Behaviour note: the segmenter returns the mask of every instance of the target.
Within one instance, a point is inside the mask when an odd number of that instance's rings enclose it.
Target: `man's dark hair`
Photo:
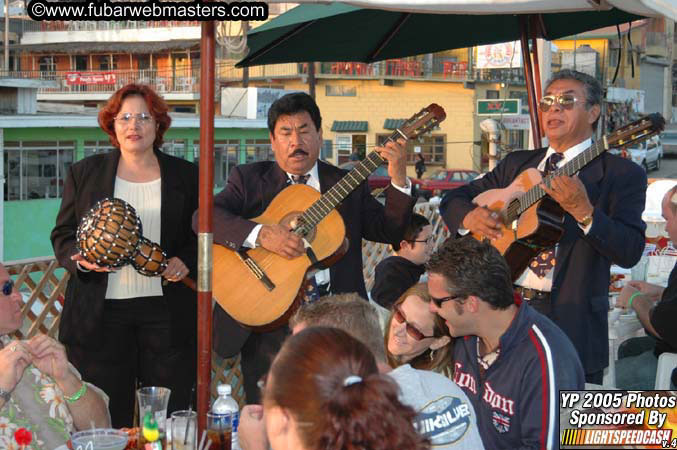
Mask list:
[[[319,108],[313,98],[308,94],[301,92],[297,92],[282,96],[272,104],[268,112],[268,126],[270,133],[274,135],[275,126],[278,119],[281,115],[293,115],[304,111],[309,114],[318,132],[321,127],[321,117]]]
[[[583,84],[586,97],[586,101],[585,105],[588,110],[595,105],[601,105],[603,94],[602,84],[595,78],[587,74],[574,70],[568,69],[564,69],[553,74],[551,78],[546,82],[545,91],[549,88],[552,83],[558,80],[574,80]],[[596,130],[599,120],[599,115],[597,119],[593,124],[593,130]]]
[[[448,238],[444,243],[431,257],[426,266],[428,272],[442,275],[445,279],[448,292],[452,295],[464,298],[471,296],[475,296],[488,303],[496,309],[505,309],[514,303],[513,289],[510,271],[504,258],[494,247],[487,243],[479,241],[470,236],[466,236],[459,239]]]
[[[402,240],[407,241],[412,241],[416,240],[419,234],[425,226],[430,225],[429,220],[425,217],[417,213],[412,213],[410,222],[405,230]],[[391,244],[395,251],[399,251],[401,249],[400,242],[395,242]]]

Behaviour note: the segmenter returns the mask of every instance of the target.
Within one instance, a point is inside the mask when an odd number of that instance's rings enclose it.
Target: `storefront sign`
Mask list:
[[[501,118],[501,121],[506,129],[511,130],[529,130],[531,126],[530,121],[530,116],[527,114],[519,114],[517,115],[513,115]]]
[[[493,99],[477,100],[477,115],[506,115],[510,114],[512,115],[519,114],[521,111],[519,99],[495,100]]]
[[[112,72],[66,72],[66,81],[67,85],[114,85],[116,82],[116,74]]]

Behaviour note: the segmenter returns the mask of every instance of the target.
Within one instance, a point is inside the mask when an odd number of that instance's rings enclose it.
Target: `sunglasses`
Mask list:
[[[443,303],[448,301],[461,299],[462,297],[452,295],[447,297],[439,298],[431,297],[431,301],[437,308],[441,308]]]
[[[560,105],[563,109],[568,110],[573,109],[575,103],[579,100],[572,94],[564,93],[566,94],[554,95],[548,95],[541,98],[539,102],[539,109],[543,112],[547,112],[550,108],[550,107],[556,103]]]
[[[5,281],[2,286],[2,292],[5,296],[9,296],[12,292],[14,287],[14,283],[12,279]]]
[[[399,323],[406,323],[406,333],[414,339],[419,341],[428,338],[434,338],[439,336],[433,335],[429,336],[424,334],[418,329],[412,325],[408,321],[407,323],[406,317],[400,307],[396,306],[394,310],[393,318]]]

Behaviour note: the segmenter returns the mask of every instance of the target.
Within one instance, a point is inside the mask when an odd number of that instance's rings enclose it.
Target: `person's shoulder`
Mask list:
[[[555,324],[552,320],[535,310],[531,309],[527,325],[530,335],[528,338],[534,347],[537,354],[542,350],[547,354],[555,355],[558,362],[567,365],[567,361],[572,360],[578,361],[578,354],[573,344],[569,338],[560,327]]]
[[[466,398],[466,396],[458,385],[442,374],[428,370],[416,369],[407,363],[394,369],[388,373],[400,386],[404,394],[410,393],[427,398],[443,395],[457,395]]]
[[[407,259],[397,255],[392,255],[385,258],[378,263],[376,267],[383,269],[396,267],[405,265],[408,260]]]
[[[114,155],[110,153],[99,153],[84,158],[72,164],[72,170],[76,172],[81,171],[86,171],[91,168],[96,167],[100,167],[103,162]]]
[[[629,159],[606,152],[602,156],[606,165],[609,170],[614,172],[614,176],[628,176],[633,177],[642,176],[646,178],[646,172],[643,167]]]
[[[445,376],[431,371],[415,369],[406,363],[388,373],[397,383],[400,388],[400,400],[417,411],[417,415],[414,420],[417,427],[422,434],[431,441],[435,448],[473,449],[484,448],[477,429],[477,420],[475,411],[469,399],[459,386]]]

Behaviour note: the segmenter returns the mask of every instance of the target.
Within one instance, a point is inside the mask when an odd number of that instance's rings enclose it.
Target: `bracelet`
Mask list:
[[[638,296],[643,295],[640,291],[633,293],[630,297],[628,301],[628,308],[631,309],[632,309],[632,303],[634,299]]]
[[[73,403],[80,399],[86,392],[87,390],[87,384],[84,382],[82,382],[82,385],[79,390],[72,395],[73,396],[68,396],[64,395],[65,400],[69,403]]]

